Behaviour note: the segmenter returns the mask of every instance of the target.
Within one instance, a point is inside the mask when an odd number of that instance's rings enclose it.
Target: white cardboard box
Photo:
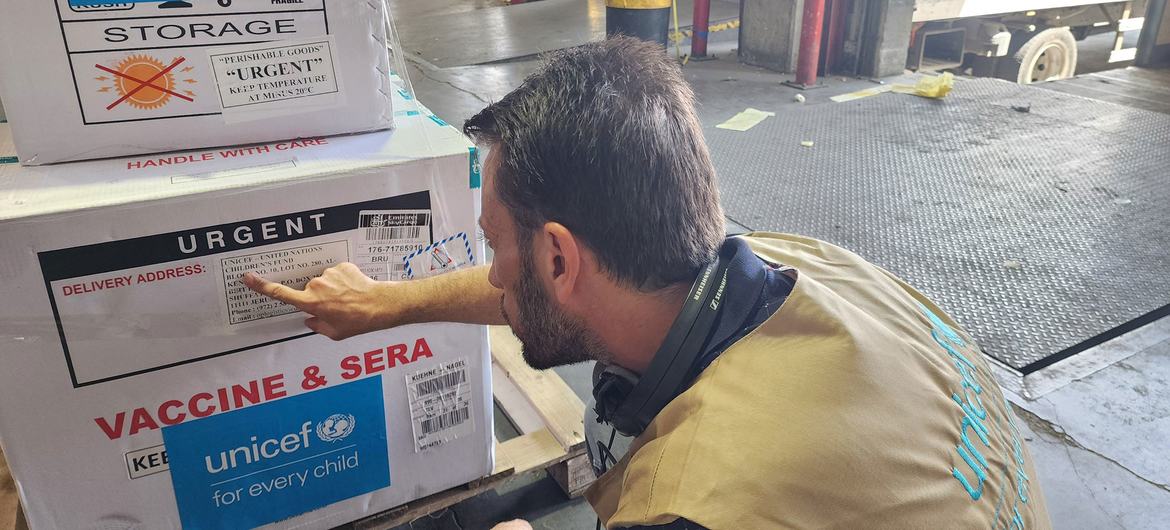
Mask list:
[[[486,475],[493,466],[492,404],[487,333],[483,326],[444,324],[410,326],[336,342],[305,332],[302,314],[244,290],[237,278],[248,269],[297,286],[334,262],[350,260],[378,278],[431,275],[481,259],[482,245],[475,236],[478,205],[478,166],[467,138],[424,111],[402,111],[397,130],[339,137],[28,168],[0,158],[0,381],[0,444],[15,478],[31,528],[329,528]],[[6,150],[7,126],[0,124],[0,156]]]
[[[187,2],[83,0],[6,0],[0,20],[0,86],[21,162],[30,165],[384,129],[393,126],[383,0],[191,0]]]

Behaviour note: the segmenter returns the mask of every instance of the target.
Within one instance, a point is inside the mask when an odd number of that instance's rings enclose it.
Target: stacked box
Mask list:
[[[301,312],[248,291],[239,280],[249,270],[297,288],[328,267],[348,260],[378,280],[419,278],[471,265],[481,259],[482,245],[476,235],[479,176],[474,147],[458,132],[421,108],[401,111],[395,131],[26,168],[8,157],[0,160],[0,359],[0,444],[16,479],[30,528],[329,528],[489,474],[493,463],[489,350],[485,327],[450,324],[412,325],[335,342],[307,332]],[[0,124],[0,155],[4,154],[9,128]]]
[[[0,21],[0,96],[5,102],[21,162],[29,165],[384,129],[392,126],[393,115],[387,78],[386,9],[382,0],[190,0],[110,2],[106,0],[9,0]]]

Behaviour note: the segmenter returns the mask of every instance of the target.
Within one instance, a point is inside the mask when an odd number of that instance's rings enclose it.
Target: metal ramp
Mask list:
[[[707,137],[720,178],[724,205],[730,218],[753,229],[801,233],[842,245],[903,277],[954,315],[980,342],[987,354],[1025,375],[1170,313],[1170,115],[992,79],[962,79],[943,101],[891,93],[848,102],[791,107],[745,133],[707,128]],[[814,147],[801,147],[803,140],[815,141]]]

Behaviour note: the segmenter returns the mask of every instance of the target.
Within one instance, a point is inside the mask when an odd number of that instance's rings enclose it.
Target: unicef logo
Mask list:
[[[343,439],[353,432],[355,423],[355,419],[353,415],[347,414],[334,414],[322,421],[317,423],[315,431],[317,435],[322,441],[329,442],[334,442]]]

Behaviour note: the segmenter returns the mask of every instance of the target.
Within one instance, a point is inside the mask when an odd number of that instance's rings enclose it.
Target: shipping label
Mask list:
[[[181,522],[184,528],[252,528],[312,511],[330,504],[390,486],[391,480],[382,380],[380,375],[163,428],[162,432]]]
[[[323,93],[338,90],[328,23],[325,0],[306,0],[293,4],[268,0],[224,0],[212,1],[178,0],[117,3],[88,0],[54,0],[84,124],[96,124],[219,114],[229,106],[222,97],[225,89],[215,81],[220,72],[208,58],[229,46],[247,45],[256,48],[271,48],[286,40],[309,46],[265,59],[239,61],[248,80],[235,78],[237,91],[240,83],[258,85],[250,95],[230,94],[227,102],[235,104],[248,97],[267,93],[269,97]],[[259,83],[269,82],[272,89],[259,89]]]
[[[407,252],[427,246],[432,239],[429,191],[421,191],[404,195],[152,235],[37,253],[73,386],[92,385],[290,340],[310,334],[301,322],[303,316],[293,307],[252,292],[240,280],[246,272],[256,272],[267,279],[298,289],[328,268],[349,260],[378,279],[391,279],[391,263],[400,263]]]
[[[339,80],[334,66],[332,37],[235,47],[229,51],[219,48],[209,55],[222,109],[226,111],[280,108],[296,108],[302,99],[313,98],[316,104],[321,96],[336,98],[339,91]]]
[[[360,213],[360,230],[354,261],[364,273],[377,280],[407,280],[406,267],[406,257],[427,246],[430,241],[431,213],[427,210],[399,210],[397,211],[364,211]]]
[[[419,452],[439,446],[474,432],[475,426],[472,417],[472,390],[468,375],[468,358],[459,359],[405,375],[415,443],[415,451]]]
[[[348,261],[348,241],[340,240],[317,244],[228,257],[220,260],[228,319],[229,324],[240,324],[297,312],[295,307],[279,302],[255,292],[245,286],[241,280],[246,272],[254,272],[269,280],[297,289],[303,289],[310,279],[319,275],[326,268]]]

